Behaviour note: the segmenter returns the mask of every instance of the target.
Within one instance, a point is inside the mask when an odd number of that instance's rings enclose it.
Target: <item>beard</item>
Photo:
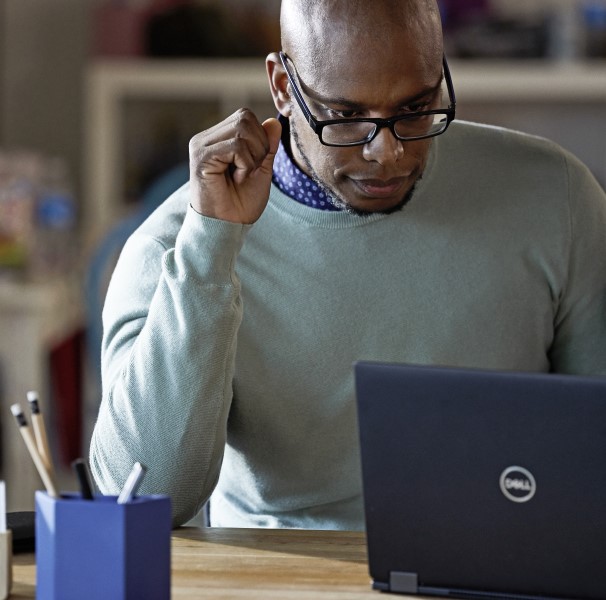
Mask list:
[[[303,149],[298,131],[293,119],[289,119],[289,123],[292,142],[297,149],[303,161],[306,168],[306,173],[324,193],[327,199],[335,208],[358,216],[365,217],[375,214],[381,214],[388,215],[402,210],[411,200],[414,194],[416,187],[422,176],[420,176],[397,204],[386,209],[376,210],[364,210],[356,208],[350,205],[344,197],[337,191],[323,182],[311,164],[311,162]]]

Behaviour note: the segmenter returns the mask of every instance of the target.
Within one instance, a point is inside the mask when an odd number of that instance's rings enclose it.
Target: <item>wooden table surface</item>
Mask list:
[[[243,599],[250,600],[380,600],[385,596],[371,589],[367,563],[365,535],[359,532],[296,530],[201,528],[188,527],[175,530],[172,536],[172,600],[210,598],[217,600]],[[14,580],[11,600],[35,598],[35,556],[31,554],[14,556],[13,576]],[[400,595],[398,599],[412,598]]]

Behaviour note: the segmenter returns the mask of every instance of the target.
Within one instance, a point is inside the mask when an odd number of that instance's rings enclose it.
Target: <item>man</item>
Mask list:
[[[112,279],[104,310],[103,399],[91,446],[91,467],[102,492],[117,493],[135,460],[149,467],[142,491],[171,494],[176,525],[194,516],[212,492],[210,523],[219,526],[264,526],[360,529],[363,523],[352,363],[362,359],[568,373],[606,374],[606,197],[591,175],[577,160],[550,142],[500,129],[450,121],[454,115],[454,91],[443,55],[439,14],[434,0],[283,0],[281,16],[283,51],[267,58],[270,88],[281,119],[262,122],[244,109],[194,138],[190,145],[191,182],[168,199],[128,241]]]

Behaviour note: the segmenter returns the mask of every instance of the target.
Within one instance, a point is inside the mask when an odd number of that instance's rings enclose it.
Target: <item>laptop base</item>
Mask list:
[[[471,590],[441,588],[426,586],[418,586],[417,581],[418,579],[416,573],[408,573],[392,572],[390,575],[390,582],[388,583],[373,581],[372,588],[383,592],[402,594],[411,594],[423,596],[435,596],[466,600],[574,600],[567,598],[556,598],[537,595],[515,594],[509,594]]]

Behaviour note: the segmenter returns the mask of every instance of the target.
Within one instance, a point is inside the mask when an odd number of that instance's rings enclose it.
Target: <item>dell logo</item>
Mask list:
[[[536,482],[533,476],[527,469],[517,466],[510,466],[504,470],[500,477],[500,488],[505,497],[514,502],[521,503],[529,501],[534,495],[536,491]]]

